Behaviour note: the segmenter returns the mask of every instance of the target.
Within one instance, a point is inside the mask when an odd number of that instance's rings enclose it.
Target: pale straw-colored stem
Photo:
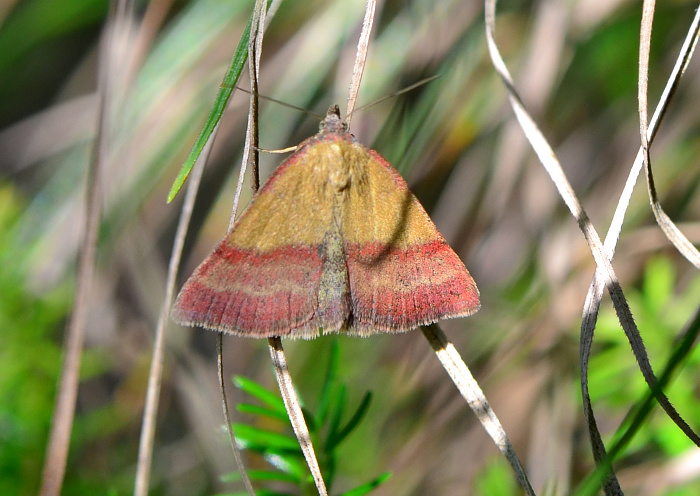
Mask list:
[[[519,482],[528,495],[533,496],[535,495],[524,470],[499,420],[489,404],[484,394],[456,349],[437,325],[433,325],[420,327],[423,333],[445,369],[464,398],[498,448],[507,459],[514,471]]]
[[[305,458],[314,480],[320,496],[327,496],[327,491],[314,450],[298,397],[294,388],[281,341],[279,337],[268,338],[270,352],[278,383],[287,413]]]

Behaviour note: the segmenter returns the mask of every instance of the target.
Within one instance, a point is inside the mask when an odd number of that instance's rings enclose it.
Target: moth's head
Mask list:
[[[339,106],[336,104],[330,107],[325,118],[320,125],[320,132],[327,133],[343,133],[347,132],[347,127],[346,123],[341,120]]]

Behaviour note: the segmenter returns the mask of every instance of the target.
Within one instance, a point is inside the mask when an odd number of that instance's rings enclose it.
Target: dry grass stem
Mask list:
[[[110,128],[110,109],[113,103],[113,71],[117,67],[115,37],[119,27],[126,19],[125,9],[127,1],[111,2],[110,14],[105,25],[100,46],[100,60],[97,91],[99,103],[98,127],[87,172],[85,199],[85,217],[79,254],[75,298],[72,313],[66,331],[62,368],[42,475],[41,496],[58,496],[62,491],[78,392],[79,375],[86,323],[86,317],[89,309],[95,270],[98,235],[102,210],[102,173],[108,159]]]
[[[346,122],[349,129],[352,117],[357,100],[366,63],[376,8],[376,0],[367,0],[365,15],[360,36],[358,43],[354,66],[351,80],[346,111]]]
[[[159,400],[161,388],[165,350],[165,334],[171,307],[186,235],[190,222],[204,167],[211,151],[212,146],[218,131],[217,127],[208,143],[205,147],[191,172],[181,211],[169,261],[165,294],[155,333],[142,424],[134,490],[134,496],[144,496],[148,494]]]
[[[625,297],[611,265],[609,256],[604,250],[604,246],[577,198],[550,146],[526,110],[498,50],[494,39],[495,21],[495,1],[487,0],[486,7],[487,41],[492,61],[506,88],[512,108],[524,132],[543,165],[554,182],[560,195],[577,221],[588,243],[598,268],[597,276],[603,280],[610,293],[621,324],[629,340],[641,371],[650,388],[654,389],[656,381],[645,349]],[[606,464],[605,448],[599,438],[596,422],[589,405],[583,405],[591,433],[595,457],[598,463]],[[697,443],[699,438],[678,414],[663,393],[659,393],[658,400],[667,413],[689,438]],[[589,293],[592,298],[587,301],[584,313],[584,320],[590,324],[591,334],[597,315],[597,308],[602,294],[602,290]],[[588,351],[590,347],[587,335],[582,334],[581,360],[582,368],[582,389],[587,399],[587,379]],[[609,464],[608,467],[610,475],[605,483],[606,494],[620,494],[621,490]],[[640,110],[640,117],[646,122],[646,110]],[[647,136],[646,124],[642,124],[644,137]],[[646,93],[646,88],[641,88],[639,94]],[[644,105],[640,102],[640,106],[646,106],[644,96]]]
[[[270,353],[275,370],[277,380],[285,406],[294,431],[311,473],[320,496],[327,496],[328,492],[314,451],[310,436],[298,398],[292,382],[281,340],[279,337],[268,339]]]
[[[449,341],[438,325],[434,324],[429,326],[422,326],[421,330],[436,354],[441,363],[465,400],[501,452],[505,456],[512,468],[520,484],[527,494],[531,496],[535,495],[525,472],[502,425],[487,400],[482,390],[455,348]]]

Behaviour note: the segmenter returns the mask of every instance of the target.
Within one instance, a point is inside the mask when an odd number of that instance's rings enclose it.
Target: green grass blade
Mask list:
[[[287,435],[269,431],[244,424],[235,424],[236,440],[243,447],[254,451],[281,450],[296,452],[300,450],[297,439]]]
[[[341,429],[340,428],[341,419],[347,402],[347,389],[343,383],[338,387],[338,392],[332,405],[329,414],[327,437],[323,447],[326,452],[332,452],[333,447],[337,445],[337,438]]]
[[[332,450],[346,438],[355,428],[361,421],[368,409],[372,399],[372,392],[368,390],[363,397],[359,405],[348,422],[343,428],[336,432],[332,439],[329,438],[327,445],[327,450]]]
[[[298,483],[298,477],[283,472],[272,470],[248,470],[248,474],[251,480],[260,481],[278,481],[283,482]],[[241,476],[239,472],[233,472],[223,476],[221,480],[226,483],[237,482],[241,480]]]
[[[336,381],[339,356],[338,345],[338,341],[334,338],[331,342],[328,365],[322,386],[319,398],[319,404],[317,418],[319,425],[323,425],[326,421],[326,419],[332,400],[332,396]]]
[[[300,448],[298,448],[296,459],[293,453],[273,452],[273,450],[269,450],[264,454],[265,461],[277,469],[294,477],[298,483],[310,476],[308,468],[303,460]]]
[[[341,494],[340,496],[362,496],[367,494],[390,478],[392,474],[390,472],[386,472],[364,484],[356,488]]]
[[[175,197],[184,183],[216,126],[220,120],[241,73],[248,55],[248,47],[252,18],[251,14],[229,68],[224,78],[210,114],[191,151],[174,182],[168,195],[167,202],[170,203]]]
[[[242,413],[245,413],[272,418],[279,420],[283,422],[288,423],[288,417],[284,414],[280,412],[276,409],[272,409],[256,405],[249,404],[245,403],[237,404],[237,410]]]
[[[234,382],[235,386],[266,404],[277,414],[287,418],[287,414],[282,399],[274,393],[268,390],[254,381],[242,376],[234,376]]]

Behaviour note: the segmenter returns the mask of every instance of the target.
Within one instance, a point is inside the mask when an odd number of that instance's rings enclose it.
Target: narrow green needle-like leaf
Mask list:
[[[332,450],[346,438],[355,428],[361,421],[368,409],[372,398],[372,392],[368,391],[363,397],[361,402],[346,425],[334,434],[335,435],[331,441],[330,437],[327,445],[327,449]]]
[[[262,429],[244,424],[235,424],[236,440],[244,447],[248,449],[257,450],[261,448],[268,449],[280,449],[294,451],[299,451],[298,441],[295,438],[282,434]]]
[[[168,195],[167,202],[170,203],[175,197],[181,188],[222,116],[235,87],[248,55],[248,47],[252,18],[252,14],[243,33],[228,70],[224,78],[210,114],[191,151],[174,182]]]
[[[242,403],[237,405],[237,410],[242,413],[245,413],[273,418],[286,423],[288,422],[288,417],[282,414],[276,409],[272,409],[256,405]]]
[[[303,460],[303,456],[299,448],[295,455],[294,453],[272,452],[275,450],[268,450],[264,457],[267,462],[274,467],[279,470],[294,477],[298,483],[310,476],[308,468]]]
[[[340,429],[340,424],[347,400],[347,390],[345,385],[341,384],[338,389],[338,392],[331,409],[329,412],[329,424],[326,441],[324,444],[324,448],[326,452],[332,451],[333,446],[337,445],[337,439]]]
[[[369,493],[374,489],[383,483],[390,478],[392,474],[390,472],[386,472],[366,483],[359,486],[349,491],[343,493],[339,496],[362,496]]]
[[[337,339],[332,339],[329,354],[329,361],[319,397],[319,404],[317,418],[320,425],[324,424],[327,416],[332,399],[333,392],[335,388],[337,372],[339,360],[338,342]]]
[[[282,399],[274,393],[268,390],[254,381],[242,376],[234,376],[234,382],[235,386],[266,404],[279,415],[286,419],[287,415]]]
[[[285,482],[298,483],[298,477],[283,472],[272,470],[248,470],[248,474],[251,480],[262,481],[272,481],[270,480]],[[222,482],[237,482],[241,480],[240,472],[232,472],[221,477]]]

